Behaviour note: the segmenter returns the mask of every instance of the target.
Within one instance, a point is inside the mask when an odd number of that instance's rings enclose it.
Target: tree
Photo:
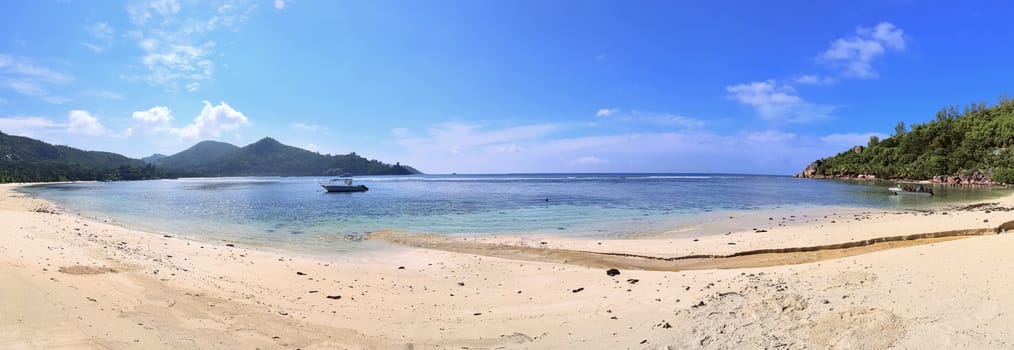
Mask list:
[[[896,126],[894,135],[881,140],[877,135],[870,135],[867,149],[858,154],[850,150],[846,150],[832,157],[824,158],[818,166],[817,173],[830,176],[843,176],[861,173],[873,173],[882,178],[893,178],[926,179],[936,175],[952,175],[962,171],[979,171],[985,173],[990,170],[1009,169],[1001,175],[1011,175],[1009,181],[1014,178],[1014,101],[1002,95],[998,104],[990,106],[980,103],[970,104],[959,114],[957,107],[952,106],[939,110],[930,122],[908,125],[899,121]]]
[[[895,135],[902,135],[906,133],[906,126],[904,122],[900,121],[896,124],[895,129]]]

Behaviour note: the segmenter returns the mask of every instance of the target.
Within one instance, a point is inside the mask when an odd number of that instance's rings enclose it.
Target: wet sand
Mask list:
[[[307,255],[137,231],[64,213],[45,201],[27,198],[6,184],[0,190],[0,344],[16,349],[89,348],[100,349],[438,349],[673,348],[1006,348],[1014,345],[1014,282],[1014,259],[1009,258],[1014,235],[994,234],[996,226],[1013,219],[1014,196],[975,208],[943,208],[929,212],[846,211],[817,218],[772,217],[770,226],[723,235],[700,237],[678,236],[607,240],[554,237],[510,236],[447,239],[408,234],[387,249],[336,256]],[[934,233],[957,232],[986,235],[931,237]],[[877,240],[923,234],[909,239]]]

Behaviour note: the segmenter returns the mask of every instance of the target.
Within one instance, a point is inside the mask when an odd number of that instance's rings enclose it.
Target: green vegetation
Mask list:
[[[64,146],[57,146],[25,137],[8,135],[0,132],[0,182],[36,182],[59,181],[110,180],[124,180],[147,179],[167,177],[166,173],[152,166],[146,166],[142,161],[107,152],[86,151]]]
[[[959,113],[957,107],[951,106],[937,112],[935,120],[922,124],[911,125],[909,130],[902,121],[895,126],[895,135],[883,140],[871,136],[866,148],[859,147],[816,162],[816,176],[835,177],[866,175],[874,175],[880,178],[929,179],[937,175],[966,175],[978,171],[982,173],[992,172],[994,181],[1005,183],[1014,183],[1014,113],[1014,100],[1002,95],[996,105],[989,106],[985,103],[969,104]]]
[[[107,152],[86,151],[64,146],[57,146],[25,137],[8,135],[0,132],[0,182],[100,181],[153,179],[183,177],[252,176],[336,176],[348,173],[355,175],[390,175],[419,173],[415,169],[397,164],[391,165],[375,160],[368,160],[353,153],[346,155],[325,155],[282,144],[269,137],[242,148],[226,143],[211,141],[204,141],[184,151],[171,156],[154,155],[142,161]]]
[[[160,167],[171,169],[182,170],[191,173],[198,174],[194,176],[213,176],[213,169],[220,165],[219,163],[229,155],[238,151],[240,147],[227,143],[212,141],[202,141],[187,149],[176,154],[159,159],[156,159],[153,163]]]

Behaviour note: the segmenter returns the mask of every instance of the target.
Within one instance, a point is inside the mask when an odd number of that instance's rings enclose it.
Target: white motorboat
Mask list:
[[[908,185],[897,185],[896,187],[892,187],[887,190],[891,191],[894,195],[926,195],[930,196],[934,195],[932,188],[930,186],[918,185],[914,186]]]
[[[350,176],[346,178],[332,179],[326,183],[321,183],[321,186],[328,192],[361,192],[368,191],[367,187],[363,185],[352,185],[353,180]]]

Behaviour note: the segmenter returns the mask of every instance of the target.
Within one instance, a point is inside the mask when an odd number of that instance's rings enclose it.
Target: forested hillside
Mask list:
[[[87,151],[65,146],[58,146],[26,137],[9,135],[0,132],[0,182],[100,181],[115,180],[134,180],[185,177],[250,176],[336,176],[345,174],[360,175],[393,175],[419,173],[414,168],[367,159],[353,153],[346,155],[325,155],[282,144],[271,138],[265,138],[253,144],[243,147],[215,141],[205,141],[172,156],[152,155],[143,161],[108,152]]]
[[[182,152],[156,161],[154,165],[187,176],[335,176],[344,174],[361,175],[397,175],[418,173],[415,169],[398,164],[392,165],[375,160],[369,160],[353,153],[346,155],[325,155],[282,144],[274,139],[267,137],[252,144],[242,147],[220,142],[204,141]]]
[[[145,164],[140,160],[128,158],[118,154],[106,152],[86,151],[70,147],[53,145],[27,137],[8,135],[0,132],[0,182],[36,182],[59,181],[108,180],[128,180],[166,177],[165,173]]]
[[[861,146],[815,162],[802,175],[806,177],[853,177],[873,175],[878,178],[926,180],[939,175],[952,175],[967,176],[974,173],[983,175],[984,179],[1005,183],[1014,183],[1014,102],[1004,94],[995,105],[988,105],[984,102],[970,104],[962,108],[951,106],[937,112],[935,118],[927,123],[912,125],[909,130],[901,121],[896,125],[894,135],[881,141],[873,136],[865,147]]]

